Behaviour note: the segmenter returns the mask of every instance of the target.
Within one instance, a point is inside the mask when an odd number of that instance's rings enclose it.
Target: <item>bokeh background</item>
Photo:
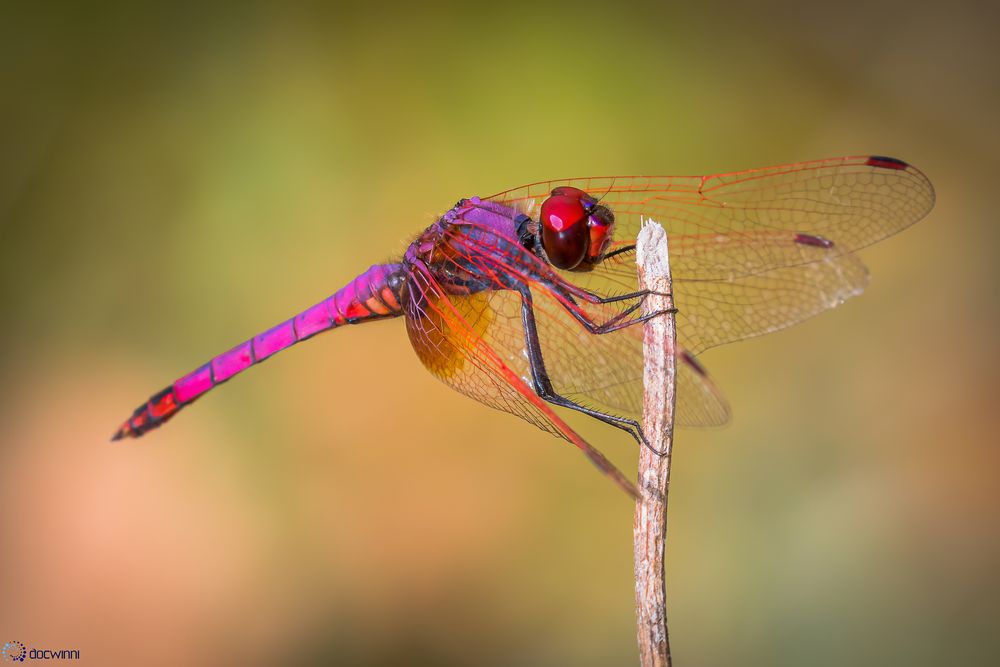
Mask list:
[[[896,155],[924,169],[937,187],[938,207],[918,226],[862,253],[874,276],[866,295],[791,331],[710,352],[704,358],[734,405],[735,422],[725,430],[680,432],[676,448],[667,561],[670,626],[677,665],[987,665],[1000,649],[998,603],[998,246],[1000,61],[992,3],[832,2],[769,0],[738,8],[711,2],[654,5],[506,3],[414,6],[368,3],[330,7],[189,4],[4,2],[0,14],[0,636],[38,648],[78,648],[86,665],[635,665],[630,501],[566,444],[451,392],[422,369],[398,320],[339,330],[302,345],[243,376],[143,441],[109,444],[111,432],[145,397],[213,355],[323,298],[373,262],[387,260],[456,199],[546,178],[611,173],[704,173],[844,154]],[[635,444],[615,430],[570,420],[621,465],[634,471]]]

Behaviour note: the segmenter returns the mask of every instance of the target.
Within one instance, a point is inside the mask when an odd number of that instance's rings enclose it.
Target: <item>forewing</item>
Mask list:
[[[868,278],[862,264],[850,253],[902,230],[924,216],[933,205],[934,192],[927,178],[915,168],[893,159],[864,156],[815,161],[704,177],[604,177],[542,182],[494,195],[495,199],[536,218],[541,203],[554,186],[571,185],[588,191],[613,210],[616,217],[614,250],[633,245],[642,221],[651,217],[668,230],[675,298],[679,310],[678,337],[692,352],[790,326],[861,292]],[[637,288],[633,252],[613,256],[588,273],[565,274],[573,283],[600,293],[628,292]]]

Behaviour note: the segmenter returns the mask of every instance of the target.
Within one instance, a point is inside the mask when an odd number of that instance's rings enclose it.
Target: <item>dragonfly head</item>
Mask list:
[[[600,204],[597,199],[577,188],[564,186],[554,189],[541,206],[540,221],[542,246],[551,263],[560,269],[580,271],[587,271],[600,262],[612,238],[614,216],[610,209]]]

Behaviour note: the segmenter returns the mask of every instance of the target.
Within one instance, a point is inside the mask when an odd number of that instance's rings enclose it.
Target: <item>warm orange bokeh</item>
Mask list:
[[[997,16],[985,6],[837,3],[819,9],[779,0],[743,11],[701,3],[684,8],[500,6],[293,11],[66,7],[59,13],[43,2],[0,10],[0,211],[4,326],[0,332],[1,641],[81,652],[83,664],[635,665],[630,501],[570,446],[454,393],[425,371],[411,349],[401,320],[326,333],[241,376],[141,441],[107,442],[117,425],[148,395],[228,347],[326,296],[370,264],[387,260],[457,199],[545,178],[614,173],[703,173],[845,154],[897,155],[925,171],[937,187],[938,207],[914,228],[862,253],[874,276],[865,296],[790,331],[710,352],[703,357],[735,407],[729,429],[677,435],[667,554],[669,608],[675,662],[684,665],[986,665],[997,655],[998,467],[998,229]],[[635,444],[619,432],[574,419],[583,434],[627,470],[634,470]]]

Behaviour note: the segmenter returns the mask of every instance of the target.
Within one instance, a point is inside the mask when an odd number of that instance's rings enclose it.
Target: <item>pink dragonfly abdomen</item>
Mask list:
[[[216,386],[281,351],[318,333],[344,325],[401,315],[400,291],[402,267],[397,263],[372,266],[330,297],[280,324],[246,341],[223,353],[156,394],[134,411],[133,415],[120,426],[112,439],[117,440],[127,437],[137,437],[167,421],[183,408]]]

